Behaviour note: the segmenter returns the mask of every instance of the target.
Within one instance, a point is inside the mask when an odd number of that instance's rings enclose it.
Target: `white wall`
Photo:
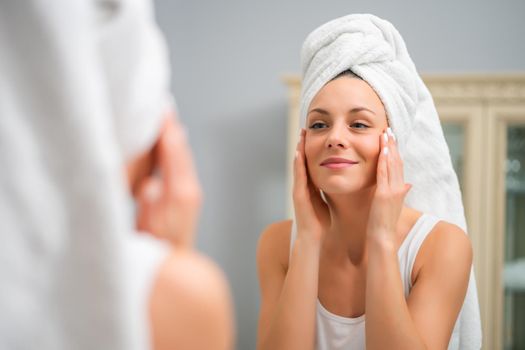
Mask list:
[[[299,73],[299,49],[306,35],[317,26],[331,19],[350,13],[370,12],[391,21],[404,37],[410,53],[420,72],[525,72],[525,1],[456,1],[444,0],[431,2],[418,0],[398,1],[305,1],[301,0],[231,1],[196,0],[190,1],[156,0],[157,16],[172,51],[173,85],[182,118],[188,128],[206,198],[198,238],[198,247],[213,257],[225,270],[232,286],[235,301],[238,330],[237,349],[254,349],[259,298],[255,261],[256,242],[261,231],[270,222],[285,218],[286,104],[286,90],[280,79],[283,73]]]

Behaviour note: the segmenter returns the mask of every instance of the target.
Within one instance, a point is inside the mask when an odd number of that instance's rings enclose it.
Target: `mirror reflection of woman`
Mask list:
[[[0,349],[76,349],[146,350],[185,349],[229,350],[233,348],[234,326],[229,287],[220,267],[195,249],[193,243],[200,211],[202,193],[185,129],[176,115],[170,87],[170,71],[168,47],[155,20],[152,0],[74,1],[60,0],[47,3],[37,0],[0,2],[0,235]]]
[[[341,68],[339,72],[318,90],[305,110],[305,121],[295,153],[293,197],[295,219],[271,224],[263,233],[259,241],[257,260],[262,300],[258,332],[258,349],[414,349],[444,349],[457,347],[459,331],[455,326],[466,295],[472,263],[472,246],[463,228],[405,204],[405,198],[412,186],[405,181],[403,160],[383,101],[369,83],[348,69]]]

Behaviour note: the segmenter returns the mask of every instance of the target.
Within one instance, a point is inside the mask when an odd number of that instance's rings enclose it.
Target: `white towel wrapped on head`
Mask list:
[[[302,95],[300,109],[301,125],[305,125],[307,112],[311,101],[323,86],[343,71],[350,70],[368,83],[376,92],[384,104],[389,124],[397,137],[399,150],[404,162],[405,180],[413,186],[406,199],[406,204],[410,207],[428,213],[455,224],[467,231],[465,216],[457,176],[452,166],[449,152],[431,95],[419,75],[409,55],[405,44],[401,36],[391,23],[370,14],[355,14],[336,19],[325,24],[313,31],[306,39],[301,52],[302,78]],[[481,328],[477,293],[474,275],[472,270],[465,300],[455,328],[459,333],[459,349],[479,349],[481,345]]]

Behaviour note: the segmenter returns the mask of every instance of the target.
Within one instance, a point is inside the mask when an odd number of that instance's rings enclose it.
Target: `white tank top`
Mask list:
[[[344,349],[357,350],[366,349],[365,340],[365,314],[355,318],[344,317],[332,313],[323,307],[323,305],[317,299],[316,332],[316,350],[335,350]],[[398,251],[398,257],[405,298],[407,298],[412,287],[411,276],[414,263],[418,252],[424,240],[440,219],[428,214],[422,214],[408,233],[401,245]],[[449,345],[447,350],[454,350],[459,349],[459,322],[456,321]],[[296,234],[296,229],[294,224],[292,228],[290,247],[292,249]]]

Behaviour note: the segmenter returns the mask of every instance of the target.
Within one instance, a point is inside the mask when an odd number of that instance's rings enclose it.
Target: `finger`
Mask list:
[[[194,183],[198,183],[197,175],[194,164],[190,148],[187,142],[186,132],[180,123],[174,121],[169,117],[167,117],[160,136],[158,151],[158,162],[162,175],[165,188],[170,194],[177,193],[179,187],[185,187]]]
[[[161,236],[160,228],[162,227],[161,218],[158,217],[157,213],[159,212],[160,200],[162,196],[162,186],[159,180],[150,177],[143,180],[140,185],[137,192],[137,203],[138,207],[137,218],[137,226],[138,230],[148,232],[157,236]]]
[[[307,183],[307,174],[304,155],[304,134],[302,130],[301,131],[299,141],[296,148],[296,152],[294,161],[295,179],[294,183],[297,189],[305,190]]]
[[[173,202],[166,201],[164,197],[162,181],[157,178],[150,177],[144,180],[141,184],[137,198],[138,209],[137,218],[137,226],[138,230],[149,233],[160,239],[165,239],[179,249],[192,247],[194,233],[197,221],[198,211],[190,204],[178,205]]]
[[[304,129],[301,128],[300,131],[299,138],[296,146],[296,150],[302,153],[303,153],[304,149],[304,139],[305,135],[304,133]]]
[[[328,208],[328,206],[326,202],[322,198],[320,190],[312,183],[310,179],[309,180],[309,192],[310,200],[314,209],[316,209],[319,213],[319,209],[320,210],[326,211]]]
[[[403,168],[401,159],[398,152],[397,146],[394,135],[391,129],[387,128],[388,143],[389,153],[389,182],[392,189],[398,189],[402,191],[404,187]]]
[[[309,173],[307,165],[305,163],[304,169],[305,169],[307,185],[308,189],[309,197],[310,201],[314,208],[320,209],[324,208],[328,208],[326,203],[321,196],[320,189],[315,186]],[[305,147],[306,131],[304,128],[301,133],[303,140],[303,142],[301,146],[303,150],[303,154],[305,154],[304,147]]]
[[[167,226],[172,228],[167,238],[169,240],[178,248],[190,248],[193,246],[194,232],[196,232],[198,220],[198,210],[196,210],[190,206],[179,206],[175,210],[165,211]]]
[[[387,166],[388,158],[388,153],[389,151],[387,143],[385,139],[385,133],[380,135],[380,151],[378,159],[376,180],[377,182],[377,187],[380,189],[384,189],[388,188],[388,164]]]
[[[294,193],[293,196],[294,208],[296,215],[296,219],[299,225],[301,220],[309,218],[314,215],[312,199],[316,197],[311,194],[309,183],[311,182],[309,178],[304,151],[305,143],[305,131],[301,129],[300,139],[297,146],[295,165]]]
[[[294,162],[294,172],[293,195],[293,205],[296,219],[297,221],[301,217],[301,213],[305,211],[304,205],[307,197],[305,189],[306,183],[305,177],[301,169],[303,166],[300,152],[296,151]]]

